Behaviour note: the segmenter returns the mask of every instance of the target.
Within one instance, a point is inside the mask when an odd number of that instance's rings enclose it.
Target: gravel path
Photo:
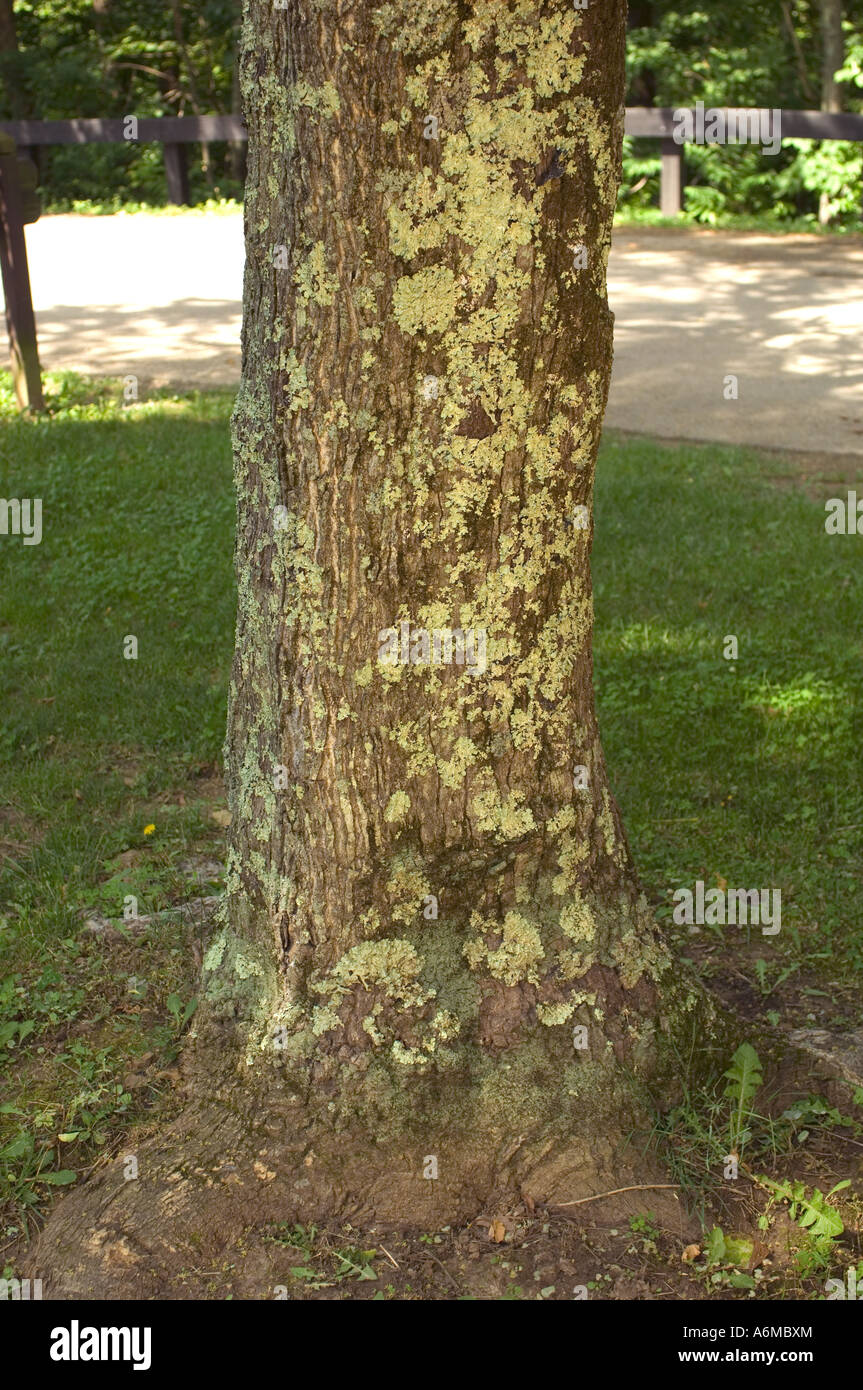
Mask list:
[[[609,268],[609,298],[616,315],[616,357],[607,421],[612,426],[662,437],[733,442],[822,453],[863,454],[863,240],[623,228],[616,233]],[[114,376],[137,375],[144,383],[194,385],[233,384],[238,379],[243,253],[241,215],[189,213],[170,215],[48,216],[26,230],[43,366]],[[737,400],[732,397],[731,377],[737,377]]]

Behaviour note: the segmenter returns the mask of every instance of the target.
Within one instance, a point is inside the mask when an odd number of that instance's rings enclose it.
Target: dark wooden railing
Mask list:
[[[227,115],[183,117],[140,117],[137,121],[137,143],[159,142],[164,145],[167,184],[170,200],[181,204],[189,201],[185,146],[193,142],[243,141],[248,137],[241,117]],[[661,141],[661,211],[668,216],[679,215],[682,206],[684,144],[675,142],[675,111],[688,108],[663,108],[627,107],[625,131],[630,136]],[[86,118],[62,120],[0,122],[0,130],[13,138],[22,153],[29,147],[94,143],[133,143],[126,138],[126,117],[114,118]],[[797,110],[781,110],[781,138],[863,141],[863,115]],[[742,109],[728,108],[730,114]]]
[[[694,108],[661,108],[635,107],[626,109],[625,132],[628,136],[660,140],[661,157],[660,210],[664,216],[673,217],[680,214],[682,206],[685,143],[679,143],[673,138],[676,127],[675,111]],[[863,115],[814,111],[782,109],[780,113],[780,138],[826,140],[863,141]],[[748,108],[719,108],[734,116]]]
[[[247,139],[245,127],[239,117],[227,115],[210,115],[191,117],[137,117],[137,131],[135,140],[128,139],[128,118],[81,118],[39,121],[33,120],[0,122],[0,130],[13,138],[20,151],[37,146],[101,143],[161,143],[164,147],[165,168],[169,200],[178,204],[189,203],[189,193],[186,145],[197,142],[204,143],[219,141],[241,142]]]
[[[3,273],[7,321],[15,382],[22,407],[42,408],[41,382],[22,224],[30,219],[20,185],[28,151],[40,146],[100,143],[162,143],[169,199],[181,205],[189,201],[186,145],[196,142],[243,142],[248,136],[241,118],[229,114],[185,117],[138,117],[131,137],[129,117],[0,122],[0,267]],[[680,142],[679,113],[693,108],[640,108],[626,108],[625,129],[627,136],[659,140],[661,156],[660,209],[666,217],[678,216],[682,208],[685,142]],[[863,116],[782,109],[778,137],[857,141],[863,142]],[[724,108],[727,117],[737,118],[750,108]]]

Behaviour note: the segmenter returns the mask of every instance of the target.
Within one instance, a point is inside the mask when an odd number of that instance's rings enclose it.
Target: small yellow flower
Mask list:
[[[156,830],[155,824],[149,824],[144,827],[143,834],[146,836],[151,834]]]

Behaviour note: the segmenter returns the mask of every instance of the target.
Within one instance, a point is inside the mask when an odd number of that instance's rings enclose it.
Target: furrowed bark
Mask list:
[[[226,923],[205,961],[211,1010],[239,1024],[249,1062],[270,1064],[296,1093],[327,1096],[331,1114],[380,1134],[419,1126],[455,1129],[547,1125],[595,1133],[604,1100],[617,1111],[613,1058],[651,1049],[659,952],[606,777],[592,698],[589,505],[613,348],[605,276],[622,141],[625,5],[612,2],[584,9],[549,3],[292,6],[283,16],[252,3],[242,70],[250,136],[243,383],[234,418],[238,522],[239,613],[227,756],[233,822]],[[445,632],[473,635],[473,666],[446,662]],[[587,1047],[573,1049],[573,1027],[586,1030]]]
[[[591,512],[594,471],[613,354],[605,278],[623,132],[625,3],[611,0],[578,11],[567,0],[361,4],[299,0],[283,10],[248,0],[241,73],[249,140],[242,384],[234,415],[238,613],[226,759],[232,826],[224,915],[206,955],[197,1042],[187,1064],[193,1101],[182,1121],[150,1148],[147,1183],[121,1185],[109,1173],[52,1238],[69,1287],[80,1289],[123,1248],[143,1289],[194,1242],[215,1256],[242,1223],[332,1214],[420,1223],[466,1214],[507,1184],[555,1201],[614,1186],[636,1167],[625,1139],[644,1119],[646,1089],[663,1085],[665,1036],[688,1028],[696,996],[669,984],[666,956],[639,888],[600,750],[592,688]],[[83,1263],[74,1252],[96,1202],[103,1238]]]

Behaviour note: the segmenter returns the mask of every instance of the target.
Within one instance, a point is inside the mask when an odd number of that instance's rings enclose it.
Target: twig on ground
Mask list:
[[[637,1184],[589,1196],[569,1202],[549,1205],[551,1210],[579,1205],[623,1193],[633,1191],[660,1190],[679,1190],[680,1184]]]

